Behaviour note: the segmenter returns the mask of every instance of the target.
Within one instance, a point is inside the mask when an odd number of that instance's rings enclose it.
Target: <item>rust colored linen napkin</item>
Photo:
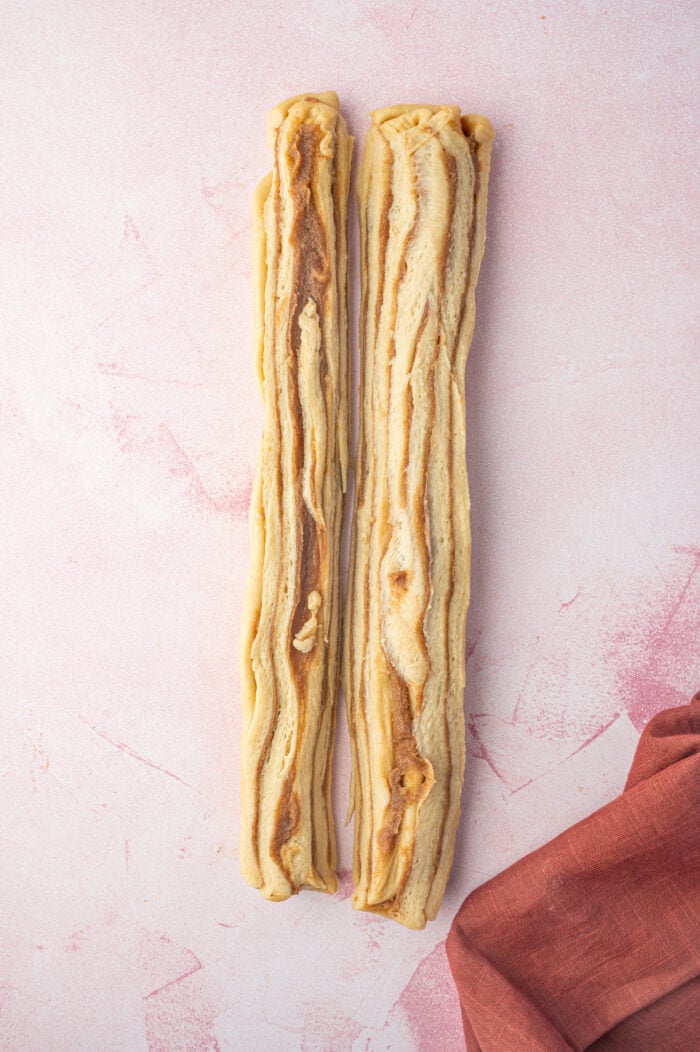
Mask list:
[[[663,711],[655,716],[642,733],[624,791],[619,797],[474,891],[463,904],[452,925],[447,942],[447,954],[460,999],[468,1052],[566,1052],[591,1048],[599,1052],[690,1052],[700,1048],[700,691],[688,705]]]

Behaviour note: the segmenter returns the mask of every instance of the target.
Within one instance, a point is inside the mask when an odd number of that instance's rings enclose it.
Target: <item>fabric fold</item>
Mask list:
[[[556,1052],[587,1049],[650,1052],[691,1049],[700,1035],[700,691],[688,705],[658,713],[644,730],[622,795],[474,891],[463,904],[454,921],[447,942],[448,957],[460,998],[468,1052]]]

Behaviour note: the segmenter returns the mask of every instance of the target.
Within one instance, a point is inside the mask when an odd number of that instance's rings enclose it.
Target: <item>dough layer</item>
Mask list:
[[[348,462],[347,437],[348,368],[346,214],[352,144],[334,92],[294,97],[274,108],[267,131],[274,156],[273,170],[258,187],[254,203],[257,368],[265,407],[265,423],[250,512],[251,566],[241,646],[243,709],[241,784],[241,866],[245,878],[267,898],[281,900],[307,886],[330,892],[337,890],[335,837],[330,796],[331,761],[338,673],[339,617],[339,540]]]
[[[470,546],[469,499],[465,452],[465,365],[474,327],[476,282],[484,247],[487,189],[493,130],[486,117],[463,116],[451,106],[397,106],[373,112],[364,150],[358,188],[361,242],[361,362],[360,431],[356,475],[356,494],[345,633],[344,679],[352,753],[351,809],[354,813],[354,907],[387,915],[412,928],[421,928],[438,912],[452,864],[465,759],[463,703],[465,626],[469,595]]]

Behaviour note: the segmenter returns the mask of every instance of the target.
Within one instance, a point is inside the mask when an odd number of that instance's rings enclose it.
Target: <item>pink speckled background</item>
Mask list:
[[[697,340],[698,17],[694,3],[364,2],[189,2],[36,0],[3,7],[0,259],[2,512],[0,516],[1,656],[0,1046],[14,1050],[321,1050],[451,1052],[462,1047],[460,1019],[443,949],[449,922],[468,890],[619,792],[640,730],[654,710],[686,699],[700,684],[700,388]],[[268,904],[244,884],[237,867],[238,626],[248,553],[246,514],[263,413],[252,369],[249,211],[252,187],[270,165],[264,131],[267,109],[290,93],[337,88],[353,131],[361,140],[369,108],[398,101],[448,101],[490,115],[496,128],[487,253],[478,294],[478,324],[468,372],[474,555],[466,701],[469,763],[454,873],[440,918],[419,934],[349,909],[350,833],[340,823],[347,801],[348,749],[341,717],[336,768],[342,886],[334,899],[306,893],[282,905]]]

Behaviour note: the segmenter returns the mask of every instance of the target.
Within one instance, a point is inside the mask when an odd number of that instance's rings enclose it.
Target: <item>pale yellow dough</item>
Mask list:
[[[307,886],[331,892],[337,889],[335,837],[330,797],[331,760],[338,672],[339,626],[339,540],[348,461],[347,438],[348,371],[346,214],[352,144],[334,92],[294,97],[274,108],[267,127],[274,156],[273,170],[258,188],[254,203],[257,367],[265,406],[264,430],[251,506],[251,566],[241,645],[243,712],[241,788],[241,866],[245,878],[267,898],[281,900]]]
[[[465,365],[474,327],[476,283],[484,247],[487,189],[493,130],[486,117],[462,116],[456,106],[395,106],[374,112],[364,148],[358,190],[361,242],[361,383],[357,489],[345,631],[344,678],[352,752],[351,808],[354,812],[354,907],[384,914],[412,928],[422,928],[439,910],[453,859],[465,759],[463,704],[465,627],[469,596],[470,545],[469,500],[465,453]]]

